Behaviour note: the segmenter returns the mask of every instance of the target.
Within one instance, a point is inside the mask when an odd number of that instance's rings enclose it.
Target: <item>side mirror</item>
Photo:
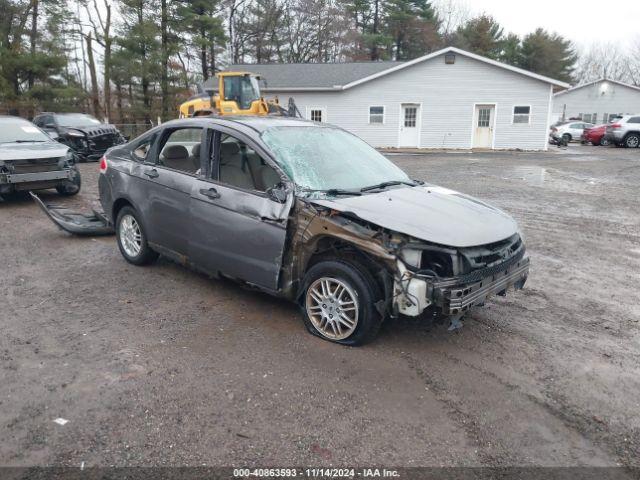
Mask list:
[[[266,192],[270,199],[279,203],[285,203],[287,200],[288,194],[286,190],[285,191],[285,187],[281,182],[279,184],[273,187],[269,188]]]

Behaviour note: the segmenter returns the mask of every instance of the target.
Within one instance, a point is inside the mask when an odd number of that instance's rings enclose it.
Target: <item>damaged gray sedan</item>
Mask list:
[[[114,226],[120,251],[127,261],[137,265],[150,263],[161,254],[212,276],[223,276],[299,303],[307,330],[321,338],[347,345],[361,345],[375,336],[385,318],[401,315],[448,317],[454,326],[471,307],[482,305],[489,296],[524,287],[530,265],[516,222],[507,214],[480,201],[454,191],[410,179],[404,172],[356,136],[338,128],[306,121],[269,117],[206,118],[171,121],[120,147],[110,150],[100,162],[99,195],[106,219]]]

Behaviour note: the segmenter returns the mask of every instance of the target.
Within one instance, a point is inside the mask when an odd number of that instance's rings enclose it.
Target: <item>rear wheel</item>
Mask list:
[[[568,145],[571,140],[572,140],[572,136],[570,134],[566,133],[562,135],[562,139],[564,143],[564,144]]]
[[[127,206],[122,208],[118,214],[116,222],[116,233],[118,246],[123,257],[129,262],[135,265],[145,265],[157,259],[158,254],[150,248],[147,242],[147,238],[137,213],[132,207]]]
[[[384,317],[376,310],[375,304],[381,297],[377,285],[369,272],[362,266],[354,262],[348,262],[340,259],[321,261],[312,267],[305,276],[305,286],[302,301],[302,306],[305,325],[311,333],[326,340],[346,345],[361,345],[373,339],[381,326]]]
[[[628,135],[627,135],[624,141],[624,146],[628,148],[636,148],[640,146],[640,135],[638,134],[633,133]]]
[[[599,142],[598,145],[603,146],[608,146],[612,143],[609,140],[604,137],[602,137]]]

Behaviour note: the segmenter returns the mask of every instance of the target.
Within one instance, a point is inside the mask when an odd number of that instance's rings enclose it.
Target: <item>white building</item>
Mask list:
[[[613,117],[623,115],[640,113],[640,88],[620,82],[606,79],[601,79],[596,81],[572,88],[555,94],[552,121],[556,121],[564,119],[577,118],[589,123],[606,123]]]
[[[564,83],[455,48],[450,47],[407,62],[371,62],[357,63],[233,65],[228,70],[253,72],[261,75],[268,83],[262,89],[266,96],[277,95],[285,107],[289,97],[293,97],[302,114],[312,120],[331,123],[351,131],[375,147],[451,148],[464,149],[477,148],[539,150],[547,148],[554,90],[570,87]]]

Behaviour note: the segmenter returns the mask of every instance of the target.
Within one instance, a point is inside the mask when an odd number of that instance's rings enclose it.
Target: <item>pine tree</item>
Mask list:
[[[504,38],[503,29],[497,21],[491,16],[484,14],[471,19],[457,29],[454,39],[455,46],[471,52],[493,59],[499,59],[502,52]]]
[[[535,32],[527,35],[522,41],[520,67],[545,76],[567,82],[571,82],[574,69],[577,59],[572,43],[568,40],[557,34],[552,34],[539,27]]]

